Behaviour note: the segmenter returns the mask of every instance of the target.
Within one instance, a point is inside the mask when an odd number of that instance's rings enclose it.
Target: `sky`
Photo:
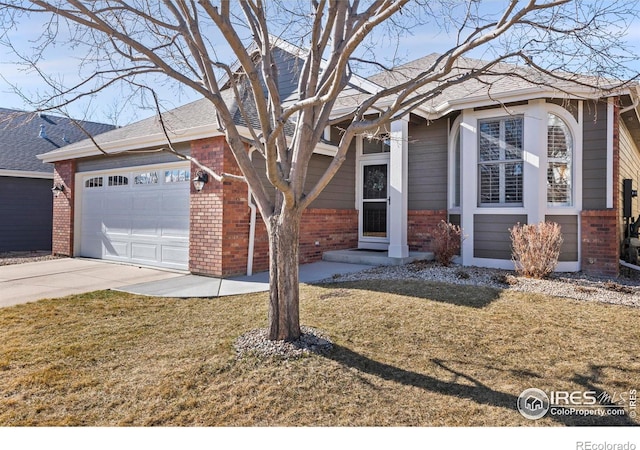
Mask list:
[[[113,88],[68,107],[67,111],[73,118],[112,123],[122,125],[151,116],[155,112],[152,106],[124,100],[125,94],[121,90]],[[47,86],[34,71],[28,71],[16,64],[17,58],[7,47],[0,46],[0,107],[28,110],[33,110],[33,106],[27,101],[14,93],[12,85],[17,86],[29,99],[36,99],[40,93],[47,92]],[[441,52],[447,50],[455,40],[455,36],[442,31],[434,30],[433,26],[425,25],[411,29],[411,34],[401,39],[399,48],[391,44],[380,36],[377,42],[376,55],[388,59],[397,56],[407,61],[435,52]],[[40,69],[60,80],[70,83],[78,81],[78,58],[81,48],[72,49],[59,42],[55,42],[45,53],[40,65]],[[19,51],[28,53],[43,29],[41,19],[32,19],[28,21],[22,21],[18,27],[10,32],[12,41]],[[170,109],[200,98],[197,93],[179,89],[174,84],[157,88],[164,108]],[[630,50],[640,54],[640,20],[628,29],[627,45]],[[504,4],[504,0],[487,0],[486,13],[495,14],[500,11]],[[636,61],[631,68],[640,72],[640,61]],[[470,56],[482,57],[481,51]],[[222,53],[221,58],[233,59]]]

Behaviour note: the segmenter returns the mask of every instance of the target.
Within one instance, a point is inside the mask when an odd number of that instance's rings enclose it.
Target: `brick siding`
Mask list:
[[[190,247],[189,270],[193,273],[214,276],[227,276],[245,274],[247,267],[249,234],[250,230],[250,211],[248,203],[248,189],[245,182],[230,180],[221,183],[211,179],[198,194],[191,186],[190,213]],[[357,247],[358,218],[356,210],[320,209],[312,209],[305,211],[301,222],[300,263],[306,263],[320,260],[324,251]],[[234,156],[222,137],[194,141],[191,145],[191,155],[218,172],[240,174]],[[253,266],[253,272],[268,270],[268,240],[265,224],[257,213]],[[193,164],[191,168],[193,175],[199,169]]]
[[[63,184],[66,189],[53,199],[53,220],[52,243],[52,251],[53,255],[73,256],[74,226],[74,201],[75,187],[74,183],[75,175],[75,162],[70,160],[55,163],[53,184]]]
[[[434,228],[442,220],[447,221],[447,210],[409,210],[407,224],[408,228],[407,233],[407,239],[410,251],[423,251],[421,252],[433,251],[433,243],[432,232]]]
[[[299,256],[300,264],[321,261],[323,252],[333,250],[358,248],[358,212],[354,210],[326,209],[308,209],[303,214],[301,222]],[[269,262],[268,255],[269,249],[266,228],[261,216],[257,213],[254,245],[253,272],[268,271]],[[246,260],[238,273],[246,273]],[[248,244],[244,243],[245,250]],[[247,237],[249,227],[247,225]]]
[[[609,210],[598,210],[582,211],[580,216],[581,226],[581,234],[582,256],[581,266],[583,272],[590,275],[607,276],[617,277],[619,273],[619,255],[620,232],[617,223],[617,211],[613,209]]]

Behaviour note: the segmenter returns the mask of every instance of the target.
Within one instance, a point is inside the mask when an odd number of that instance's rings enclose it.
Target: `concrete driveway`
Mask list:
[[[70,258],[60,259],[4,266],[0,266],[0,307],[9,306],[47,298],[55,298],[105,289],[113,289],[138,283],[165,280],[172,278],[185,277],[183,273],[173,272],[93,260]]]

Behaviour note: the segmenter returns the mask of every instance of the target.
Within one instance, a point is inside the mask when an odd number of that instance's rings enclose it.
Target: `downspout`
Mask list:
[[[247,276],[251,276],[253,268],[254,247],[255,241],[256,215],[256,206],[252,200],[252,192],[250,186],[248,186],[248,204],[250,211],[250,220],[249,239],[248,246],[247,269]],[[255,148],[249,149],[249,158],[252,159],[252,154]]]

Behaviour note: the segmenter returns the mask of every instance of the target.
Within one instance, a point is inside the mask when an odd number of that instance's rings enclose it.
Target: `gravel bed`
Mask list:
[[[234,343],[234,347],[238,358],[246,356],[255,356],[262,358],[278,357],[288,359],[294,359],[310,355],[311,353],[326,354],[332,350],[333,345],[330,339],[322,332],[311,327],[301,326],[301,330],[302,334],[298,340],[292,342],[280,341],[271,341],[267,339],[267,329],[254,329],[240,336]]]
[[[355,273],[335,276],[323,282],[334,282],[375,280],[424,280],[462,285],[485,286],[506,290],[537,293],[586,301],[596,301],[606,303],[640,307],[640,281],[630,278],[621,277],[615,280],[591,277],[578,273],[555,273],[546,279],[540,280],[520,276],[512,271],[454,265],[446,267],[433,262],[422,261],[402,266],[382,266]]]
[[[52,255],[50,251],[29,251],[27,252],[23,251],[21,252],[16,251],[12,252],[6,252],[0,253],[0,266],[6,265],[21,264],[31,262],[42,261],[61,258],[60,257]]]

